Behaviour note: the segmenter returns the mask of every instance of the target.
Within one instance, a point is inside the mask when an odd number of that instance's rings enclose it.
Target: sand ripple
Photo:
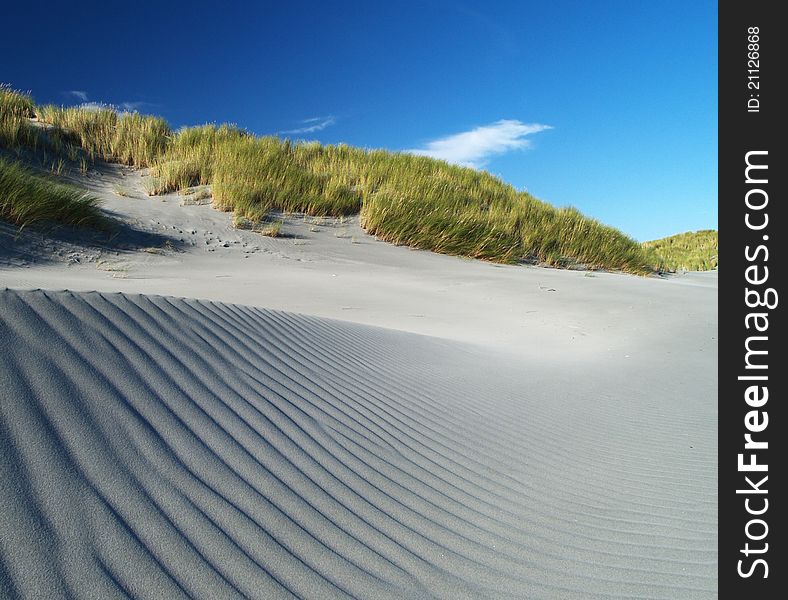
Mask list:
[[[454,342],[335,321],[233,305],[155,296],[4,290],[0,300],[0,597],[49,598],[450,598],[712,598],[716,587],[716,430],[713,398],[652,400],[637,381],[612,385],[606,373],[545,372]]]

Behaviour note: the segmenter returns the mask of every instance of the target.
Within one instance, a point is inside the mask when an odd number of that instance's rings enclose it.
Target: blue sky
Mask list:
[[[570,205],[641,240],[697,229],[717,227],[717,2],[702,0],[627,1],[461,2],[427,0],[381,3],[366,1],[351,2],[165,3],[38,3],[32,10],[19,3],[5,3],[0,12],[6,25],[0,43],[0,80],[31,91],[39,103],[105,102],[162,115],[175,126],[230,121],[257,133],[429,154],[490,171],[510,183],[556,205]]]

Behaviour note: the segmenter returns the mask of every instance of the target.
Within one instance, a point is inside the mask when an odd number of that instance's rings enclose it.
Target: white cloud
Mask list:
[[[98,102],[84,102],[80,104],[79,103],[78,108],[90,111],[98,111],[104,109],[113,108],[109,105]]]
[[[336,123],[336,118],[331,115],[324,117],[316,117],[305,119],[299,122],[304,126],[302,127],[290,130],[279,131],[280,134],[296,134],[311,133],[323,130]]]
[[[149,103],[138,101],[136,102],[121,102],[118,106],[122,111],[131,112],[137,112]]]
[[[83,102],[88,102],[88,95],[86,91],[76,90],[71,90],[65,93],[74,97]]]
[[[80,101],[77,107],[87,110],[95,111],[103,109],[111,109],[126,112],[136,112],[140,110],[144,107],[150,105],[149,103],[140,101],[125,101],[117,104],[100,102],[98,101],[90,100],[87,92],[80,90],[71,90],[63,93]]]
[[[500,120],[490,125],[481,126],[468,131],[451,135],[431,141],[421,148],[405,150],[409,153],[441,159],[451,163],[478,169],[485,166],[490,157],[513,150],[529,147],[530,143],[526,136],[552,128],[551,126],[540,124],[528,124],[515,120]]]
[[[98,111],[104,109],[116,110],[122,112],[136,112],[149,103],[143,102],[122,102],[118,104],[114,104],[91,101],[78,104],[78,108],[90,111]]]

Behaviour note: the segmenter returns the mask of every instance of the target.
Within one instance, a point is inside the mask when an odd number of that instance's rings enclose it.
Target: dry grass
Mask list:
[[[93,159],[97,158],[105,161],[143,167],[153,164],[154,160],[166,151],[171,130],[165,120],[159,117],[117,111],[110,107],[95,109],[89,109],[77,107],[65,108],[50,105],[36,108],[36,114],[41,122],[53,125],[57,129],[63,132]]]

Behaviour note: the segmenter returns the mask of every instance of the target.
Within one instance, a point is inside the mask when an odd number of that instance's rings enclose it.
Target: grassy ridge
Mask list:
[[[676,271],[680,270],[697,271],[711,270],[718,267],[718,232],[713,230],[701,230],[696,232],[687,232],[656,240],[644,242],[643,246],[653,251],[658,269],[666,271]]]
[[[0,158],[0,217],[23,228],[35,223],[53,222],[75,226],[84,226],[107,230],[110,222],[99,212],[97,199],[74,187],[58,183],[47,177],[34,174],[17,163],[8,162]]]
[[[217,209],[231,210],[248,220],[260,221],[272,210],[336,216],[360,213],[362,225],[368,232],[390,242],[439,252],[503,262],[514,262],[526,259],[559,266],[581,263],[593,267],[644,273],[654,270],[648,253],[635,241],[571,208],[557,209],[511,187],[489,174],[428,158],[378,150],[368,151],[343,145],[325,146],[316,143],[296,144],[274,137],[255,137],[233,127],[208,125],[180,130],[152,169],[158,192],[177,190],[196,185],[211,184]]]
[[[510,186],[490,174],[429,158],[378,150],[365,150],[344,145],[324,146],[317,143],[294,143],[274,137],[258,137],[230,125],[185,128],[174,134],[161,118],[117,112],[111,109],[91,110],[81,108],[37,107],[28,99],[10,98],[1,102],[16,106],[9,132],[15,128],[27,133],[0,139],[3,146],[57,144],[71,154],[77,149],[91,158],[151,167],[152,178],[147,187],[153,194],[211,184],[216,207],[254,222],[262,221],[271,210],[329,216],[360,214],[361,224],[368,232],[390,242],[445,253],[502,262],[535,261],[557,266],[578,265],[644,274],[654,271],[653,254],[632,239],[570,208],[556,208]],[[40,121],[50,125],[43,142],[29,122],[31,107]]]

